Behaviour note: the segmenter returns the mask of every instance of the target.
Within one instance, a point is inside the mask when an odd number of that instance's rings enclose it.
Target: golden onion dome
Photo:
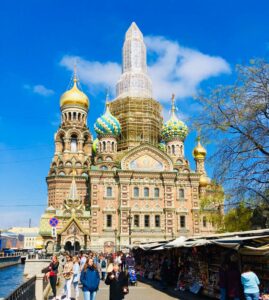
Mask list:
[[[65,92],[61,97],[60,100],[60,104],[61,108],[68,105],[68,106],[71,105],[83,107],[83,108],[88,110],[89,108],[89,100],[86,94],[81,91],[77,86],[77,80],[78,82],[76,75],[74,75],[73,83],[73,87]]]
[[[200,187],[205,187],[210,184],[210,178],[208,177],[204,174],[202,175],[201,176],[199,182]]]
[[[200,138],[198,138],[198,142],[196,147],[195,147],[193,151],[193,155],[195,159],[205,159],[207,153],[206,149],[202,146],[200,142]]]

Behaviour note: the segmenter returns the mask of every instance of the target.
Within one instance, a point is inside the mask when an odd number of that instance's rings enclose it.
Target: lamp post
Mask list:
[[[117,228],[114,229],[115,239],[115,254],[117,251],[117,232],[118,232]]]
[[[132,217],[130,212],[127,218],[129,227],[129,246],[131,246],[131,233],[132,233],[131,229]]]
[[[73,230],[74,238],[74,256],[76,252],[76,243],[75,245],[76,241],[76,236],[77,230],[75,226]]]

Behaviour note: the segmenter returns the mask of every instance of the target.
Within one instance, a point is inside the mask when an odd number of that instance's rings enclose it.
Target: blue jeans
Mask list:
[[[220,300],[226,300],[226,296],[227,292],[226,294],[226,288],[220,288]]]
[[[259,300],[259,293],[245,293],[245,299],[248,300]]]
[[[96,291],[92,292],[88,291],[85,291],[83,292],[84,296],[84,300],[95,300],[97,292]]]

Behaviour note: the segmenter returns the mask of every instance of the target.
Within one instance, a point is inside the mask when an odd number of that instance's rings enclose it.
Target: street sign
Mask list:
[[[57,236],[57,232],[56,227],[52,227],[52,232],[51,233],[52,237],[56,238]]]
[[[50,226],[55,227],[58,225],[59,221],[57,218],[54,217],[50,219],[49,222]]]

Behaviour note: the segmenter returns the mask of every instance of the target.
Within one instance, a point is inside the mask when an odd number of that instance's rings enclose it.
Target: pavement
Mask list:
[[[169,288],[165,290],[162,290],[157,283],[151,282],[138,282],[137,286],[129,286],[129,294],[125,296],[125,300],[170,300],[174,299],[185,300],[208,300],[209,298],[197,295],[194,295],[188,292],[183,292],[175,291]],[[97,293],[96,300],[109,300],[109,286],[106,286],[102,281],[99,286],[99,290]],[[57,295],[59,295],[62,290],[62,284],[57,288]],[[79,300],[83,300],[83,294],[80,289],[80,295]],[[74,291],[72,288],[72,295],[74,295]],[[75,300],[75,297],[70,299]],[[50,296],[49,299],[53,299]],[[63,300],[67,298],[62,298]]]

